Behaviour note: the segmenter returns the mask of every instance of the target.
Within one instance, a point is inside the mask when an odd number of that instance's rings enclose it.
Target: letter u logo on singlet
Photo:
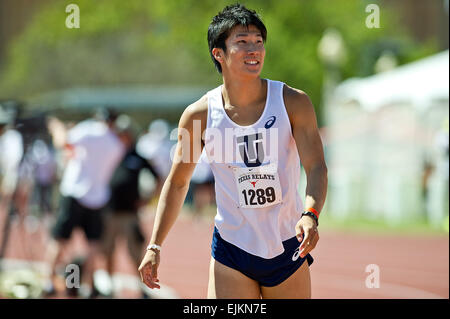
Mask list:
[[[257,133],[249,135],[241,136],[236,138],[240,154],[243,160],[247,167],[256,167],[261,166],[264,160],[263,136],[262,133]]]

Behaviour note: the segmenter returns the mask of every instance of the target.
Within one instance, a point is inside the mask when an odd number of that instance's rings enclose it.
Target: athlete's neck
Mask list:
[[[224,105],[231,105],[237,107],[241,107],[252,106],[262,100],[265,100],[267,92],[266,88],[267,86],[266,80],[259,78],[259,77],[251,81],[240,81],[235,79],[231,80],[224,79],[224,84],[222,89],[222,93],[224,101]]]

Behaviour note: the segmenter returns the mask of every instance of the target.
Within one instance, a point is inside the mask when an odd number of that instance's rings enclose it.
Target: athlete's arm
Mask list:
[[[313,208],[319,212],[322,210],[325,201],[327,189],[327,169],[325,161],[322,142],[319,133],[314,108],[308,96],[302,91],[285,86],[284,89],[284,97],[286,108],[288,112],[294,137],[297,147],[302,166],[304,167],[307,181],[305,199],[305,208]],[[303,257],[315,247],[319,238],[315,222],[310,216],[304,216],[300,220],[296,227],[297,235],[299,238],[304,234],[303,242],[300,248],[303,251],[301,255]]]
[[[206,127],[207,111],[207,100],[204,96],[203,98],[187,107],[180,119],[178,129],[178,140],[172,166],[169,174],[163,186],[157,208],[150,244],[155,244],[161,246],[169,231],[173,225],[183,205],[189,186],[189,182],[202,151],[202,143],[201,136]],[[144,257],[139,268],[142,281],[151,288],[159,288],[157,276],[157,268],[159,264],[159,252],[155,250],[149,250]]]
[[[189,106],[183,113],[179,121],[178,134],[178,140],[171,170],[164,184],[158,204],[152,236],[150,243],[160,245],[162,244],[169,230],[173,224],[184,202],[186,194],[188,190],[190,180],[202,150],[201,135],[206,126],[206,113],[203,107],[205,101],[201,100]]]

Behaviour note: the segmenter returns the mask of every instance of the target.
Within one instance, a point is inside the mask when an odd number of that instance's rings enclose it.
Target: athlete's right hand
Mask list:
[[[142,282],[146,284],[151,289],[155,288],[159,289],[161,287],[157,283],[160,281],[157,277],[157,271],[160,261],[160,252],[156,250],[147,250],[147,251],[138,269],[141,277]]]

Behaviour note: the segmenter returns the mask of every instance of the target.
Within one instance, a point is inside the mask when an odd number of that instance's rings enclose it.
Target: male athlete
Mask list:
[[[319,214],[325,201],[327,185],[327,170],[313,106],[305,93],[280,82],[260,78],[265,55],[266,28],[255,12],[237,4],[224,8],[212,21],[208,30],[208,40],[211,57],[223,79],[224,84],[209,92],[196,102],[188,106],[180,118],[178,142],[171,171],[164,185],[158,206],[150,244],[139,268],[143,282],[151,288],[159,288],[157,271],[160,260],[161,247],[183,204],[192,173],[203,148],[207,154],[215,180],[217,212],[213,237],[207,298],[311,298],[311,288],[309,266],[314,260],[309,253],[314,249],[319,239],[317,227]],[[307,177],[306,198],[303,206],[298,189],[300,178],[300,158]]]

